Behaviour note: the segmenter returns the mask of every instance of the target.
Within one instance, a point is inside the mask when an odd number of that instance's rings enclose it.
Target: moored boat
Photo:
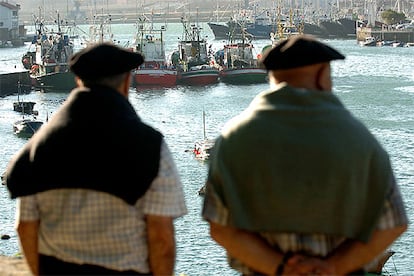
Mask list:
[[[219,81],[220,72],[219,72],[218,68],[208,65],[199,65],[195,66],[192,66],[189,70],[180,72],[178,81],[180,84],[193,85],[206,85],[216,83]]]
[[[16,136],[23,138],[29,138],[33,136],[35,132],[37,132],[43,124],[43,122],[35,118],[31,119],[28,118],[24,118],[13,123],[13,131]]]
[[[156,68],[158,67],[150,68],[141,67],[135,70],[133,74],[134,78],[134,84],[137,86],[154,86],[169,87],[177,85],[177,71],[171,68]]]
[[[222,68],[220,72],[220,81],[225,83],[234,84],[246,84],[267,83],[267,71],[263,68],[259,67],[257,54],[255,56],[253,51],[254,47],[251,41],[243,32],[241,42],[231,42],[225,45],[223,50],[222,50],[217,54],[223,56],[218,59]]]
[[[26,101],[18,101],[13,103],[13,110],[17,112],[20,112],[26,114],[32,114],[34,110],[33,110],[35,103],[36,102]]]
[[[35,22],[35,27],[37,35],[33,38],[32,43],[34,46],[34,50],[30,51],[23,55],[22,60],[23,66],[26,68],[30,68],[30,74],[32,79],[32,83],[35,88],[40,89],[44,92],[51,90],[56,91],[62,90],[69,91],[76,86],[74,75],[69,70],[68,60],[74,51],[74,43],[70,40],[69,35],[62,31],[58,14],[58,21],[57,32],[46,29],[41,19],[37,19]]]
[[[230,33],[230,29],[228,25],[223,24],[219,23],[209,22],[207,23],[214,35],[215,39],[228,39]]]
[[[267,83],[267,74],[266,70],[260,68],[250,67],[248,68],[229,68],[223,69],[220,73],[220,81],[225,83],[239,85],[248,84]]]
[[[177,84],[177,70],[172,65],[167,63],[165,51],[165,44],[163,35],[165,30],[165,26],[161,26],[160,29],[155,29],[151,20],[151,24],[146,24],[146,19],[144,18],[139,21],[135,46],[135,50],[143,54],[145,58],[145,60],[143,64],[133,72],[134,84],[137,86],[156,86],[169,87]]]
[[[201,28],[196,24],[189,25],[189,22],[182,19],[183,29],[183,38],[179,41],[178,50],[173,56],[178,56],[178,61],[177,65],[178,73],[178,80],[179,84],[190,85],[205,85],[217,83],[219,80],[220,73],[218,67],[212,65],[212,54],[209,47],[207,47],[207,42],[206,38],[201,37]]]
[[[346,38],[355,37],[356,33],[356,21],[351,19],[343,18],[337,20],[329,19],[317,20],[318,22],[307,21],[304,15],[301,16],[290,11],[288,16],[277,15],[271,16],[271,11],[265,15],[255,15],[253,11],[243,10],[244,12],[249,11],[250,15],[237,18],[233,18],[225,23],[219,23],[209,22],[208,25],[212,31],[216,39],[227,39],[231,36],[236,37],[234,36],[241,33],[241,28],[244,28],[246,32],[252,35],[256,39],[267,39],[271,33],[277,32],[279,22],[283,16],[282,22],[285,22],[292,26],[294,25],[296,29],[300,28],[302,33],[316,36],[322,38],[327,38],[331,37],[340,38]]]
[[[374,37],[366,37],[364,41],[361,41],[359,42],[360,46],[377,46],[377,39]]]
[[[18,102],[13,102],[13,110],[24,114],[32,114],[37,115],[37,111],[35,111],[33,110],[35,103],[36,102],[28,101],[22,101],[21,98],[22,89],[21,91],[21,84],[19,80],[17,86],[18,86],[17,101]]]

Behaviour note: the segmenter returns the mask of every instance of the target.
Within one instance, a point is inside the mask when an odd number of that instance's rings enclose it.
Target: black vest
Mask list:
[[[60,188],[81,188],[97,190],[109,193],[122,199],[129,204],[134,204],[146,191],[158,173],[162,135],[157,131],[142,122],[127,99],[116,91],[107,87],[99,86],[88,89],[75,89],[57,113],[37,132],[11,161],[5,175],[5,181],[12,198],[29,195],[48,190]]]

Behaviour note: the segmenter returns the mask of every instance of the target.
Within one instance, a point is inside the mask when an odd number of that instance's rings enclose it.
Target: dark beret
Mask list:
[[[145,60],[141,54],[133,52],[110,43],[98,43],[83,49],[73,55],[69,61],[69,67],[72,72],[80,78],[84,80],[94,80],[110,76],[112,76],[128,72],[142,64]]]
[[[346,59],[343,55],[331,47],[321,42],[309,35],[294,35],[281,41],[263,55],[261,62],[264,67],[268,70],[279,70],[290,69],[320,63],[328,62],[339,59]]]

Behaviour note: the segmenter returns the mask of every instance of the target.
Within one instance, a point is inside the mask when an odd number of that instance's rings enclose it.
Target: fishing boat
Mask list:
[[[43,121],[36,119],[36,117],[32,117],[34,118],[24,118],[13,123],[13,131],[16,136],[23,138],[29,138],[33,136],[35,132],[37,132],[43,124]]]
[[[37,111],[35,111],[33,110],[35,103],[36,102],[29,101],[25,101],[21,100],[21,84],[19,80],[17,86],[18,90],[17,97],[17,101],[15,102],[13,102],[13,110],[24,114],[32,114],[37,115]]]
[[[183,25],[183,38],[179,41],[178,52],[172,54],[173,64],[178,59],[177,67],[178,71],[178,83],[186,85],[205,85],[218,83],[220,74],[218,67],[213,65],[212,58],[211,44],[208,48],[206,38],[200,36],[202,28],[198,24],[191,24],[182,17],[181,21]]]
[[[162,26],[158,29],[154,29],[153,20],[148,25],[146,17],[142,18],[139,18],[137,35],[134,50],[142,53],[145,58],[145,60],[143,64],[133,72],[133,81],[136,86],[157,86],[166,87],[175,86],[177,83],[177,70],[172,65],[167,63],[165,50],[164,33],[166,31],[166,27]]]
[[[35,102],[27,101],[18,101],[13,103],[13,109],[14,111],[26,114],[31,114],[34,112],[33,107],[34,109]]]
[[[209,22],[207,23],[212,32],[216,40],[223,39],[228,39],[229,35],[232,32],[227,24],[213,22]]]
[[[34,50],[29,50],[22,58],[22,62],[24,67],[29,69],[33,85],[36,89],[40,89],[45,92],[50,90],[55,91],[69,91],[76,86],[74,74],[70,72],[68,62],[70,57],[74,51],[74,46],[72,41],[70,41],[69,35],[63,32],[60,23],[59,13],[58,15],[57,22],[57,32],[47,29],[43,21],[38,18],[35,22],[35,27],[37,35],[33,37],[31,46],[34,46]]]
[[[234,37],[241,36],[241,32],[243,29],[255,39],[265,39],[269,37],[271,33],[276,33],[280,28],[279,24],[289,25],[289,30],[293,32],[300,32],[320,37],[329,37],[329,34],[316,23],[305,21],[305,16],[293,11],[292,9],[286,10],[285,8],[282,14],[282,6],[280,2],[277,7],[277,13],[271,10],[265,9],[258,13],[255,4],[253,7],[248,5],[237,13],[228,21],[225,24],[221,23],[209,22],[208,25],[212,31],[216,39],[229,39],[230,36]]]
[[[253,50],[255,49],[250,36],[243,30],[240,42],[236,40],[231,40],[228,44],[224,45],[224,48],[216,53],[216,59],[222,68],[220,72],[220,81],[230,84],[246,84],[267,83],[267,71],[259,66],[258,61],[258,57],[261,54],[255,55]]]

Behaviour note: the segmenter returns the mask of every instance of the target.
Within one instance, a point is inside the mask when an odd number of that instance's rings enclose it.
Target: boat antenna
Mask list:
[[[205,112],[203,108],[203,135],[204,139],[206,139],[206,135],[205,122]]]
[[[20,104],[20,99],[21,85],[20,80],[18,80],[17,83],[17,93],[18,91],[17,95],[17,99]]]
[[[57,19],[58,33],[61,34],[61,30],[60,17],[59,11],[56,11],[57,15]]]

